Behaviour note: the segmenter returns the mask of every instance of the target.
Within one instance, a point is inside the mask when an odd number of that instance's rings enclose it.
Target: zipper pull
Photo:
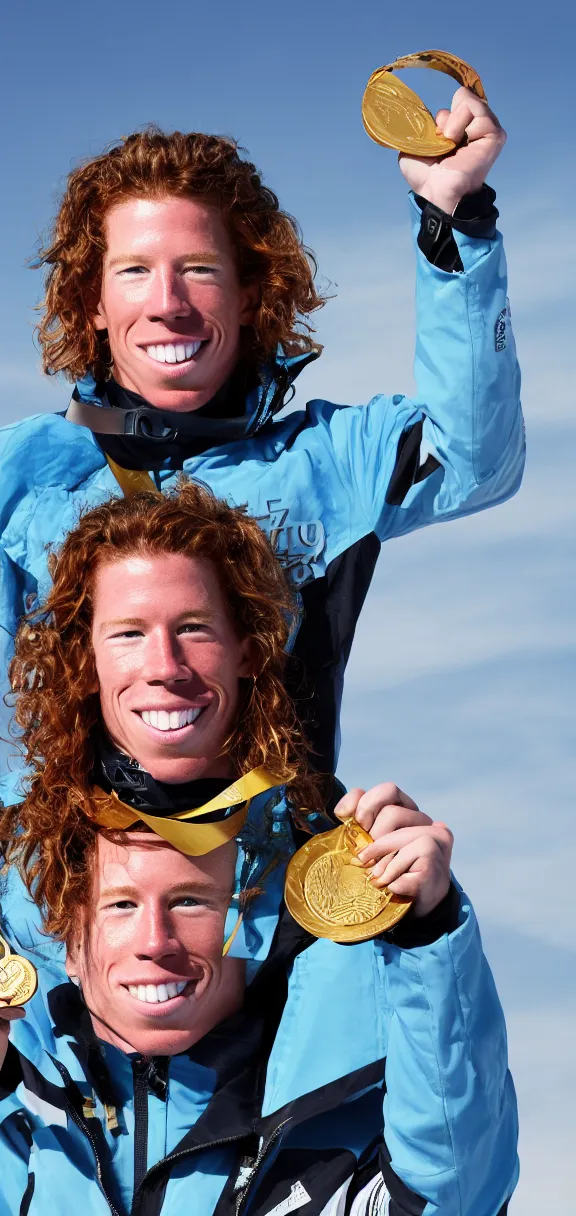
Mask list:
[[[104,1108],[106,1116],[106,1126],[108,1131],[113,1131],[119,1129],[119,1124],[117,1116],[117,1111],[115,1105],[106,1104]]]
[[[96,1118],[96,1103],[93,1096],[85,1098],[83,1102],[82,1112],[85,1119]]]

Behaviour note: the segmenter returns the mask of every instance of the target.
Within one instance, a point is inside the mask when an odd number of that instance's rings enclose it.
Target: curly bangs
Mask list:
[[[113,500],[86,512],[51,562],[52,588],[43,608],[22,621],[9,671],[15,706],[15,717],[30,773],[28,792],[22,804],[0,810],[0,834],[7,863],[17,865],[35,901],[41,907],[47,931],[65,941],[70,935],[78,907],[85,904],[89,863],[97,832],[92,814],[93,735],[101,714],[91,637],[93,593],[97,568],[133,555],[182,554],[212,562],[239,639],[250,638],[256,658],[254,676],[242,682],[238,718],[225,747],[237,775],[265,764],[281,784],[289,785],[292,805],[312,807],[320,805],[320,778],[309,769],[307,746],[284,682],[287,640],[297,615],[297,604],[265,534],[243,508],[230,507],[196,484],[184,481],[171,496],[142,493]]]
[[[109,377],[112,357],[105,332],[96,332],[92,321],[99,299],[105,241],[105,218],[112,206],[131,197],[189,197],[219,208],[224,215],[236,252],[240,283],[258,283],[262,297],[254,327],[245,346],[246,357],[257,363],[274,356],[279,343],[287,354],[315,350],[308,315],[326,302],[315,288],[316,261],[304,244],[296,220],[280,209],[278,197],[264,184],[254,164],[240,157],[237,143],[231,139],[199,133],[164,132],[153,126],[123,139],[72,172],[49,238],[34,264],[48,266],[43,316],[37,330],[46,374],[62,373],[71,381],[92,373],[98,382]]]

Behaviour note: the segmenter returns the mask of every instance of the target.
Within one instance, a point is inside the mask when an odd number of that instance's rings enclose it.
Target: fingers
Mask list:
[[[393,842],[397,845],[395,855],[390,857],[391,850],[390,843],[387,844],[387,851],[379,862],[375,863],[372,870],[372,879],[377,886],[389,886],[417,864],[422,874],[429,869],[429,862],[437,861],[444,869],[449,870],[453,841],[452,834],[445,824],[435,823],[428,829],[406,829],[393,834]],[[392,837],[387,837],[389,843]]]
[[[418,811],[417,804],[394,783],[388,782],[372,787],[368,792],[356,787],[352,789],[340,800],[335,809],[336,816],[343,820],[353,815],[365,830],[370,832],[377,817],[384,808],[391,807],[403,807],[410,810]]]
[[[402,842],[400,838],[402,829],[409,829],[419,831],[433,824],[432,819],[424,813],[397,806],[386,806],[377,816],[370,831],[375,843],[366,846],[358,855],[363,864],[374,862],[381,859],[388,852],[395,852]]]
[[[0,1029],[2,1029],[2,1023],[6,1024],[23,1018],[25,1017],[25,1011],[19,1006],[11,1006],[0,1000]]]
[[[451,111],[440,109],[436,116],[437,127],[440,133],[457,144],[461,143],[466,135],[469,143],[489,135],[501,145],[505,142],[506,136],[497,118],[485,102],[480,99],[473,91],[462,87],[454,95]]]

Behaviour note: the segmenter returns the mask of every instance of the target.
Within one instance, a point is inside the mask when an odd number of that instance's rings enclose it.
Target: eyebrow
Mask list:
[[[200,262],[204,264],[217,265],[221,263],[221,258],[216,254],[212,252],[192,252],[184,255],[181,260],[185,262],[189,261]],[[111,259],[107,264],[110,269],[122,263],[135,265],[146,262],[148,255],[144,254],[141,255],[132,253],[124,255],[118,255]]]
[[[183,623],[187,621],[210,622],[214,621],[214,614],[208,610],[204,611],[192,611],[183,613],[176,619],[177,623]],[[129,618],[116,618],[102,622],[100,626],[100,632],[109,627],[123,625],[141,626],[146,623],[144,618],[139,618],[131,617]]]
[[[190,895],[211,893],[218,894],[222,889],[209,879],[205,881],[194,879],[189,882],[182,882],[170,887],[166,894],[169,896],[181,894],[186,894]],[[116,899],[124,897],[138,895],[140,888],[128,884],[123,886],[106,888],[99,893],[98,899],[102,900],[111,897]]]

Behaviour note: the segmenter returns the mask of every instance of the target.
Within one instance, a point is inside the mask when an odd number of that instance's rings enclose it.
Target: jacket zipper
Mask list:
[[[240,1216],[245,1207],[261,1166],[270,1149],[281,1134],[283,1130],[292,1119],[288,1119],[276,1127],[267,1141],[260,1148],[250,1176],[243,1190],[241,1191],[236,1204],[236,1216]]]
[[[210,1149],[223,1146],[237,1142],[246,1138],[247,1132],[238,1134],[191,1147],[191,1148],[172,1153],[150,1167],[142,1179],[138,1189],[138,1194],[134,1194],[131,1216],[136,1216],[138,1209],[141,1190],[149,1177],[162,1168],[169,1166],[203,1149]]]
[[[148,1160],[148,1065],[146,1060],[141,1057],[133,1061],[133,1090],[134,1112],[134,1174],[133,1193],[134,1196],[147,1172]]]
[[[243,1133],[198,1145],[167,1156],[150,1168],[140,1183],[139,1191],[150,1176],[156,1171],[167,1166],[171,1167],[174,1163],[192,1155],[199,1150],[219,1147],[245,1139],[247,1133]],[[292,1120],[288,1119],[276,1127],[266,1143],[260,1148],[247,1185],[240,1194],[236,1206],[236,1216],[240,1216],[262,1162],[275,1141],[281,1133],[283,1128]],[[137,1216],[139,1195],[138,1197],[135,1192],[132,1210],[132,1216]]]

